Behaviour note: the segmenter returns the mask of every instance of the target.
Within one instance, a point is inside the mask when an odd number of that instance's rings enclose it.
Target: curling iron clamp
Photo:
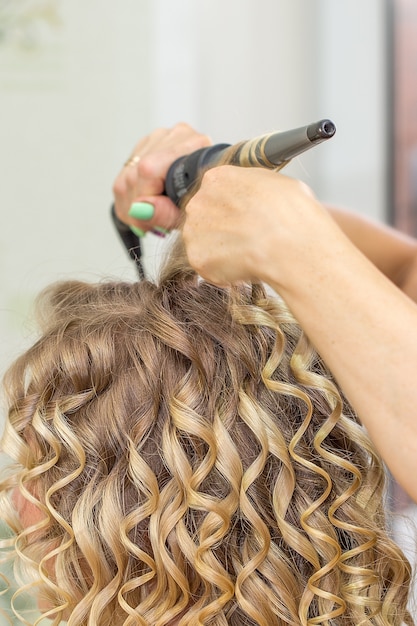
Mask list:
[[[168,171],[165,183],[165,193],[178,206],[183,196],[190,191],[202,172],[206,169],[220,163],[224,160],[229,150],[235,153],[228,163],[245,167],[262,167],[273,169],[282,167],[294,157],[299,155],[309,149],[333,136],[336,130],[334,123],[328,119],[324,119],[309,125],[283,132],[272,133],[244,142],[237,146],[232,146],[228,144],[218,144],[204,148],[179,158],[173,163]]]

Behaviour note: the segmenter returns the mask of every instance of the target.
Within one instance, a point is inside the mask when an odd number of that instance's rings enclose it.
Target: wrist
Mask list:
[[[340,252],[340,247],[348,243],[342,232],[331,219],[322,205],[311,195],[303,194],[296,203],[290,201],[280,215],[276,215],[260,238],[253,255],[251,262],[257,276],[276,290],[280,292],[291,290],[298,290],[302,282],[311,281],[316,273],[326,267],[326,263],[331,263],[330,258],[339,258]]]

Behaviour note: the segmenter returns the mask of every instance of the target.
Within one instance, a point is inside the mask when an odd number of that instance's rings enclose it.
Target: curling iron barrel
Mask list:
[[[243,143],[237,149],[231,161],[232,164],[247,167],[255,166],[273,169],[283,165],[294,157],[316,145],[330,138],[335,134],[336,128],[332,121],[324,119],[306,126],[283,132],[279,132],[261,136]],[[182,156],[173,163],[168,171],[165,184],[165,194],[169,196],[174,203],[178,205],[182,197],[190,190],[202,171],[221,162],[227,150],[231,148],[231,144],[218,144],[198,150],[188,155]]]

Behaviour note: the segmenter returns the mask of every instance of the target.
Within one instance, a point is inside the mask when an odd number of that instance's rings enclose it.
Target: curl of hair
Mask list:
[[[46,289],[39,302],[41,333],[39,340],[12,365],[4,380],[10,408],[1,446],[16,462],[0,485],[3,515],[15,534],[1,546],[15,553],[17,579],[26,581],[16,595],[36,589],[54,626],[66,618],[69,626],[197,624],[249,626],[340,624],[344,626],[412,624],[406,605],[410,574],[409,564],[384,529],[383,465],[326,368],[282,300],[268,296],[261,284],[224,289],[205,283],[185,264],[183,250],[178,250],[163,270],[159,284],[111,282],[95,284],[64,282]],[[40,521],[22,529],[13,511],[12,490],[37,510]]]

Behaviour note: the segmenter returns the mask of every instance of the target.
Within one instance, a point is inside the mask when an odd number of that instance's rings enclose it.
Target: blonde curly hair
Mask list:
[[[15,593],[36,592],[53,625],[68,619],[68,626],[199,625],[388,625],[413,624],[406,608],[411,566],[385,530],[383,498],[384,474],[382,463],[319,356],[281,299],[269,296],[259,283],[224,289],[205,283],[189,268],[180,249],[169,259],[157,285],[151,282],[62,282],[47,289],[40,298],[41,336],[35,344],[12,365],[4,380],[10,408],[1,446],[15,461],[0,484],[1,508],[14,536],[1,542],[5,558],[14,558],[19,590]],[[37,522],[24,528],[15,513],[16,493],[37,512]]]

